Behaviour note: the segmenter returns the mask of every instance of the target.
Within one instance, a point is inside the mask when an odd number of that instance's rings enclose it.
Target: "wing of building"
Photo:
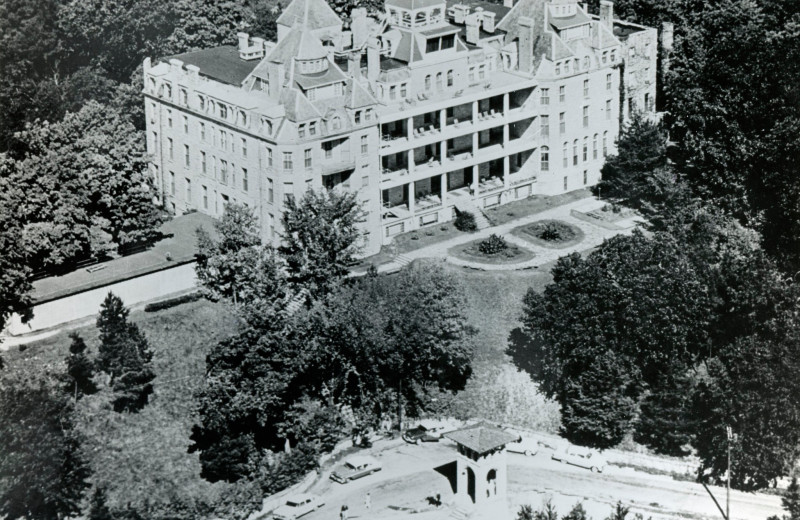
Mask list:
[[[476,0],[386,0],[384,12],[372,17],[363,8],[352,11],[349,31],[324,0],[294,0],[279,17],[277,43],[239,33],[239,45],[213,48],[145,62],[144,79],[148,143],[153,175],[162,203],[176,214],[192,210],[219,216],[228,202],[245,203],[257,212],[265,241],[279,241],[284,202],[311,189],[339,189],[357,192],[365,207],[364,255],[373,254],[397,234],[451,220],[457,210],[473,211],[539,194],[559,194],[597,183],[605,155],[612,153],[621,125],[633,110],[655,110],[657,30],[615,20],[611,2],[602,1],[600,16],[591,16],[584,6],[569,0],[520,0],[502,5]]]

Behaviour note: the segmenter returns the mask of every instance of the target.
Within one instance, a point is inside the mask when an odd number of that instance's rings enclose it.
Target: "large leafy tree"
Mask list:
[[[243,205],[227,204],[221,218],[214,223],[215,237],[203,228],[198,228],[197,233],[199,246],[195,271],[201,283],[210,296],[214,298],[228,298],[237,303],[242,302],[250,304],[281,299],[285,290],[283,266],[272,247],[261,244],[258,225],[252,210]]]
[[[349,272],[348,267],[361,247],[361,232],[358,225],[363,219],[363,212],[359,204],[356,193],[323,190],[319,192],[310,190],[297,202],[291,198],[287,201],[283,219],[284,227],[283,238],[284,242],[278,250],[287,263],[290,282],[309,291],[314,295],[324,295],[342,278]]]
[[[55,377],[41,373],[22,373],[8,371],[0,381],[0,514],[9,519],[31,519],[56,520],[79,513],[83,492],[88,486],[89,471],[80,454],[80,441],[73,429],[72,404]]]
[[[140,410],[147,404],[149,396],[153,392],[152,382],[155,377],[152,367],[152,352],[145,337],[136,324],[129,322],[129,311],[125,308],[121,299],[110,292],[102,304],[97,320],[97,327],[100,333],[100,345],[98,350],[97,367],[111,377],[111,386],[115,394],[114,409],[119,412],[134,412]]]
[[[7,321],[13,313],[18,313],[25,317],[31,317],[30,304],[30,292],[32,288],[30,281],[30,271],[20,241],[22,226],[15,214],[14,207],[11,202],[12,189],[5,176],[10,162],[0,153],[0,329],[4,329]]]

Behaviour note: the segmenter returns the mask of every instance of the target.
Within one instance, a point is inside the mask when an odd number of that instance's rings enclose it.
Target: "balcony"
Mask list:
[[[411,217],[411,214],[408,209],[408,205],[404,203],[392,205],[384,204],[382,210],[382,219],[385,223],[398,221]]]
[[[504,187],[503,179],[498,176],[494,176],[481,180],[479,183],[479,193],[482,194],[490,192]]]
[[[509,185],[512,187],[528,183],[536,182],[537,178],[536,173],[528,172],[519,172],[515,173],[511,173],[509,176]]]
[[[442,206],[442,201],[439,195],[435,193],[431,193],[426,195],[420,196],[415,202],[415,208],[416,212],[424,211],[430,209]]]
[[[355,157],[351,155],[348,157],[343,157],[337,160],[327,160],[322,162],[320,166],[322,176],[323,175],[327,175],[355,169],[356,165]]]

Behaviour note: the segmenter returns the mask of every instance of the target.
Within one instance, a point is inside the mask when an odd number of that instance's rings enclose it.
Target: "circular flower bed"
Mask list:
[[[567,247],[579,243],[584,237],[583,232],[577,227],[562,221],[552,220],[543,220],[514,230],[515,234],[538,245],[546,247],[561,248]]]
[[[452,256],[466,261],[487,264],[511,264],[525,262],[532,259],[534,255],[531,251],[506,242],[503,238],[497,235],[491,235],[488,239],[478,240],[466,244],[453,247],[447,252]]]

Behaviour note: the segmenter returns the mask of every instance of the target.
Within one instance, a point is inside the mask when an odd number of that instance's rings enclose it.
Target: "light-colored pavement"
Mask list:
[[[472,511],[471,520],[511,520],[521,504],[530,504],[536,509],[549,497],[563,517],[576,502],[582,502],[590,517],[597,520],[607,517],[618,500],[631,509],[631,514],[640,513],[655,520],[679,517],[701,519],[719,519],[719,513],[701,485],[610,465],[602,475],[551,460],[551,451],[544,448],[533,458],[518,454],[508,454],[509,493],[507,503]],[[427,443],[417,446],[394,441],[380,441],[371,451],[383,464],[383,471],[343,485],[328,480],[328,471],[309,490],[323,498],[326,506],[307,516],[308,520],[337,519],[343,504],[348,505],[350,517],[364,520],[401,517],[416,520],[441,520],[450,517],[453,494],[447,479],[433,468],[455,461],[457,454],[451,442]],[[776,496],[732,491],[731,496],[731,516],[733,520],[763,520],[772,515],[781,514],[780,498]],[[440,494],[445,505],[438,509],[425,499]],[[724,503],[724,488],[711,487],[718,499]],[[367,492],[371,494],[371,506],[369,510],[364,506]]]
[[[549,209],[497,226],[489,227],[474,233],[460,235],[454,238],[414,250],[403,254],[402,262],[397,260],[378,267],[379,272],[391,272],[414,260],[427,258],[442,259],[454,264],[477,269],[494,270],[514,270],[534,268],[548,263],[570,253],[584,251],[599,246],[603,241],[616,235],[630,233],[634,227],[632,222],[625,222],[624,225],[603,227],[572,217],[572,211],[588,212],[602,208],[606,204],[594,197],[588,197]],[[508,241],[532,251],[535,256],[529,261],[511,264],[487,264],[459,259],[447,254],[451,248],[489,237],[492,233],[501,235]],[[548,248],[537,245],[530,241],[511,235],[512,230],[542,220],[560,220],[578,227],[585,234],[582,241],[570,247],[564,248]]]

